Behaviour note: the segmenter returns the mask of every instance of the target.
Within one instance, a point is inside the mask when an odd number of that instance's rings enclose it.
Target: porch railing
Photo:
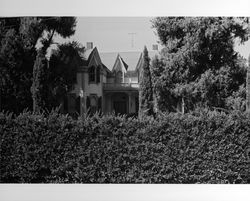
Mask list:
[[[138,90],[139,88],[139,84],[137,83],[103,83],[104,89],[105,90],[126,90],[131,89]]]

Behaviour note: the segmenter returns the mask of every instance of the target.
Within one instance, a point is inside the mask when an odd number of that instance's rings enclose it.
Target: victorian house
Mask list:
[[[81,115],[87,112],[92,113],[99,111],[105,114],[114,112],[117,114],[125,114],[132,115],[138,113],[139,103],[139,73],[142,65],[143,53],[141,52],[99,53],[97,47],[93,48],[93,43],[87,43],[87,49],[84,54],[84,59],[78,67],[77,75],[77,82],[73,90],[69,93],[67,98],[63,104],[63,111],[73,115]],[[158,53],[157,49],[154,45],[154,50],[149,52],[149,56],[152,57]]]

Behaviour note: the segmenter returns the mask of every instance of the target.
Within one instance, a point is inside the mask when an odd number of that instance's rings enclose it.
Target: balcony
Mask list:
[[[139,84],[137,83],[103,83],[103,87],[104,91],[138,91],[139,89]]]

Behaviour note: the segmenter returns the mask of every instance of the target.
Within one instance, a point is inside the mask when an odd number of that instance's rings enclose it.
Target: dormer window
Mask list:
[[[89,77],[89,82],[96,83],[100,83],[100,79],[101,67],[99,64],[97,67],[93,66],[90,67],[88,71]]]
[[[96,71],[95,66],[91,66],[88,71],[89,77],[89,82],[95,82],[95,69]]]

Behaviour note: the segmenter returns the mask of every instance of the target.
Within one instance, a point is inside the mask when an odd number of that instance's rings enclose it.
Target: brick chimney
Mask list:
[[[93,42],[87,42],[86,45],[86,49],[93,49]]]

